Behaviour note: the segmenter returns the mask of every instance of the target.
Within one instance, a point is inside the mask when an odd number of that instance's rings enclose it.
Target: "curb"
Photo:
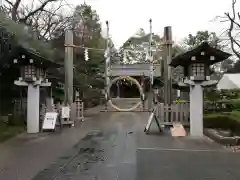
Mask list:
[[[213,129],[205,129],[204,131],[204,135],[205,135],[216,142],[223,145],[228,145],[235,146],[240,144],[240,137],[228,137],[222,136],[218,134],[214,133]]]

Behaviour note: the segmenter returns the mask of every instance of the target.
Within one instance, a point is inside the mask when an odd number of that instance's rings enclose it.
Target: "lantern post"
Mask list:
[[[212,64],[220,62],[228,58],[231,55],[218,49],[211,47],[206,41],[200,45],[194,49],[176,57],[172,61],[170,65],[174,67],[183,66],[185,79],[183,83],[184,85],[189,86],[190,90],[190,135],[196,137],[203,137],[203,88],[215,85],[219,82],[210,79],[210,73],[211,75],[210,67]],[[180,87],[180,82],[179,85]]]
[[[54,67],[59,68],[57,67],[61,67],[55,63],[44,58],[33,52],[27,50],[23,48],[20,48],[18,54],[17,52],[13,58],[13,64],[14,64],[20,67],[20,76],[17,81],[16,79],[14,82],[15,85],[20,86],[26,86],[28,90],[27,93],[27,132],[30,133],[38,133],[40,129],[39,115],[40,95],[40,87],[50,87],[52,83],[48,81],[47,76],[47,68]]]
[[[46,87],[52,86],[51,85],[51,84],[46,77],[46,67],[43,62],[44,61],[38,61],[31,57],[33,57],[37,56],[30,53],[23,53],[14,59],[14,64],[18,64],[20,67],[20,75],[19,79],[14,81],[14,84],[18,86],[27,86],[28,89],[27,94],[27,132],[30,133],[38,133],[40,129],[39,126],[39,114],[40,88],[41,86]]]

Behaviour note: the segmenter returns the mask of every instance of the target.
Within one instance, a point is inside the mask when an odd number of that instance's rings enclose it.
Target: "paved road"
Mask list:
[[[91,131],[80,141],[75,146],[75,148],[71,149],[64,157],[60,158],[60,161],[54,164],[47,169],[39,173],[34,179],[35,180],[55,179],[58,180],[77,179],[86,180],[115,180],[134,180],[136,173],[136,139],[137,133],[141,124],[141,119],[148,114],[144,113],[140,114],[132,113],[125,113],[101,113],[93,126]],[[57,167],[63,166],[61,170]]]
[[[38,172],[47,167],[49,163],[53,162],[60,157],[75,145],[82,138],[93,128],[91,123],[95,123],[95,121],[90,121],[96,119],[98,113],[102,107],[96,107],[86,111],[86,123],[77,126],[73,128],[65,128],[63,132],[49,133],[41,133],[37,135],[23,134],[19,135],[19,136],[4,143],[0,144],[0,180],[29,180],[35,176]]]
[[[224,180],[231,180],[240,179],[240,173],[238,173],[238,168],[240,164],[240,155],[237,153],[233,153],[206,138],[202,139],[182,138],[172,138],[165,135],[156,134],[145,135],[143,132],[148,113],[125,113],[101,113],[95,123],[92,130],[69,152],[56,163],[38,174],[33,180],[46,180],[50,179],[61,180],[75,179],[88,180],[175,180],[209,179]],[[156,125],[152,130],[156,132]]]
[[[40,138],[33,139],[15,149],[14,153],[8,153],[8,158],[4,159],[9,161],[5,166],[5,170],[0,173],[0,179],[15,180],[17,173],[20,180],[52,180],[50,179],[59,180],[124,180],[183,180],[202,179],[231,180],[240,179],[240,176],[237,170],[240,164],[239,154],[230,152],[221,146],[205,138],[201,140],[188,138],[174,138],[156,133],[144,134],[143,130],[147,119],[148,113],[138,112],[133,113],[121,112],[117,113],[109,112],[107,113],[103,112],[99,113],[99,109],[97,109],[86,115],[88,117],[81,127],[65,130],[61,135],[57,134]],[[151,132],[156,132],[156,127],[153,127]]]

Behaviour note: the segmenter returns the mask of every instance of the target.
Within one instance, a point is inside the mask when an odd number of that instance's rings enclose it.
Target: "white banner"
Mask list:
[[[70,110],[69,106],[64,106],[63,105],[62,109],[61,113],[62,111],[61,116],[63,118],[70,118]]]

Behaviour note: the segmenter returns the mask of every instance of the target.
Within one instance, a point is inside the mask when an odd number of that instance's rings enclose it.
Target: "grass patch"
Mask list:
[[[25,131],[25,129],[24,125],[13,125],[11,126],[3,122],[0,122],[0,142],[6,141],[7,140]]]

